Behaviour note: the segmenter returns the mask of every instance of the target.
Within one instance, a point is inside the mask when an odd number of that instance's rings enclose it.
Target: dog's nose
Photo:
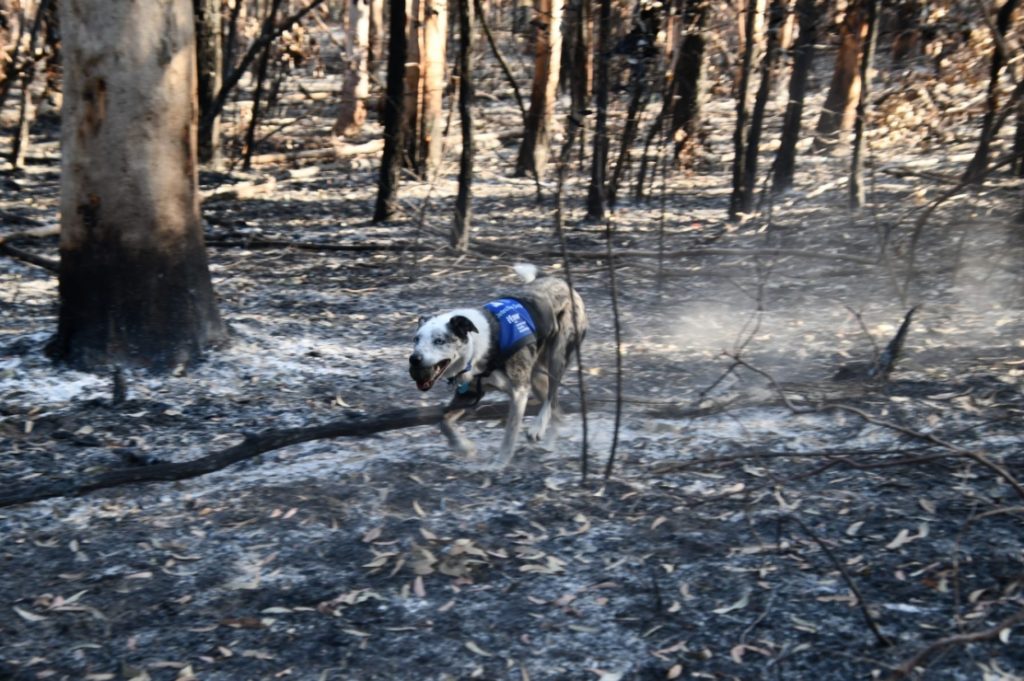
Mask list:
[[[411,365],[419,365],[422,361],[422,355],[418,352],[412,354],[409,359]]]

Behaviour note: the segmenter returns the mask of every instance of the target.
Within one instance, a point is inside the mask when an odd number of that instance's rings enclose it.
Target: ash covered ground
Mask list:
[[[923,230],[907,276],[913,220],[942,187],[912,175],[891,175],[877,162],[872,210],[854,221],[835,209],[846,201],[842,185],[789,195],[764,219],[737,226],[722,222],[728,197],[708,178],[678,176],[650,203],[621,206],[614,219],[623,371],[623,411],[615,465],[608,480],[602,475],[615,431],[616,349],[604,226],[581,223],[582,207],[571,201],[567,235],[575,282],[588,304],[592,326],[583,354],[591,474],[581,486],[582,414],[570,414],[556,440],[523,447],[508,470],[487,466],[499,443],[501,423],[469,424],[482,456],[470,462],[449,452],[433,426],[295,445],[189,481],[127,486],[0,509],[0,679],[633,679],[886,678],[917,653],[950,636],[983,632],[980,641],[933,648],[913,676],[930,679],[1012,679],[1024,674],[1023,630],[997,626],[1024,608],[1024,500],[1014,486],[1024,470],[1023,237],[1013,218],[1016,189],[997,185],[943,204]],[[454,184],[406,184],[406,216],[390,225],[369,226],[376,163],[358,158],[298,174],[282,169],[204,178],[207,192],[237,181],[277,179],[273,193],[244,201],[219,194],[204,205],[214,285],[233,340],[193,370],[166,377],[127,373],[128,400],[113,404],[111,377],[53,367],[41,352],[56,323],[57,283],[52,273],[11,258],[0,260],[0,487],[10,490],[161,461],[185,461],[237,443],[248,432],[371,416],[397,407],[444,402],[443,387],[421,396],[405,372],[417,316],[486,299],[514,285],[511,263],[528,259],[557,274],[550,199],[538,207],[532,183],[482,173],[476,186],[477,253],[456,258],[443,247]],[[57,167],[51,155],[5,186],[5,234],[56,221]],[[886,383],[833,382],[840,365],[872,359],[917,304],[902,356]],[[841,174],[845,159],[806,157],[801,186]],[[56,239],[18,243],[38,254],[56,256]],[[580,386],[572,372],[562,392],[570,402]],[[261,240],[286,240],[304,247],[261,247]],[[665,259],[630,255],[661,248]],[[435,250],[401,250],[409,242]]]

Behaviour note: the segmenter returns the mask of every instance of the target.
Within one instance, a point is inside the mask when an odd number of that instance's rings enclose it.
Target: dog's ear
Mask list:
[[[478,328],[465,316],[459,315],[453,317],[449,320],[448,325],[452,333],[458,338],[463,341],[467,341],[469,332],[478,332]]]
[[[417,328],[422,327],[425,322],[430,318],[424,315],[420,315],[417,321]]]

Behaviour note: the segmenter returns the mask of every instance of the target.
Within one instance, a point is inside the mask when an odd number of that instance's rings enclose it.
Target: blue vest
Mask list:
[[[506,357],[510,356],[525,345],[536,340],[536,325],[527,309],[517,300],[510,298],[502,298],[487,303],[484,307],[495,316],[498,322],[499,330],[499,351],[502,356]]]

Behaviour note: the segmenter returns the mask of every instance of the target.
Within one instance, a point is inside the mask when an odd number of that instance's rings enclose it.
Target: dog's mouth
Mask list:
[[[426,376],[414,376],[418,388],[422,391],[428,391],[435,383],[444,372],[452,361],[448,359],[444,359],[425,370],[428,372]]]

